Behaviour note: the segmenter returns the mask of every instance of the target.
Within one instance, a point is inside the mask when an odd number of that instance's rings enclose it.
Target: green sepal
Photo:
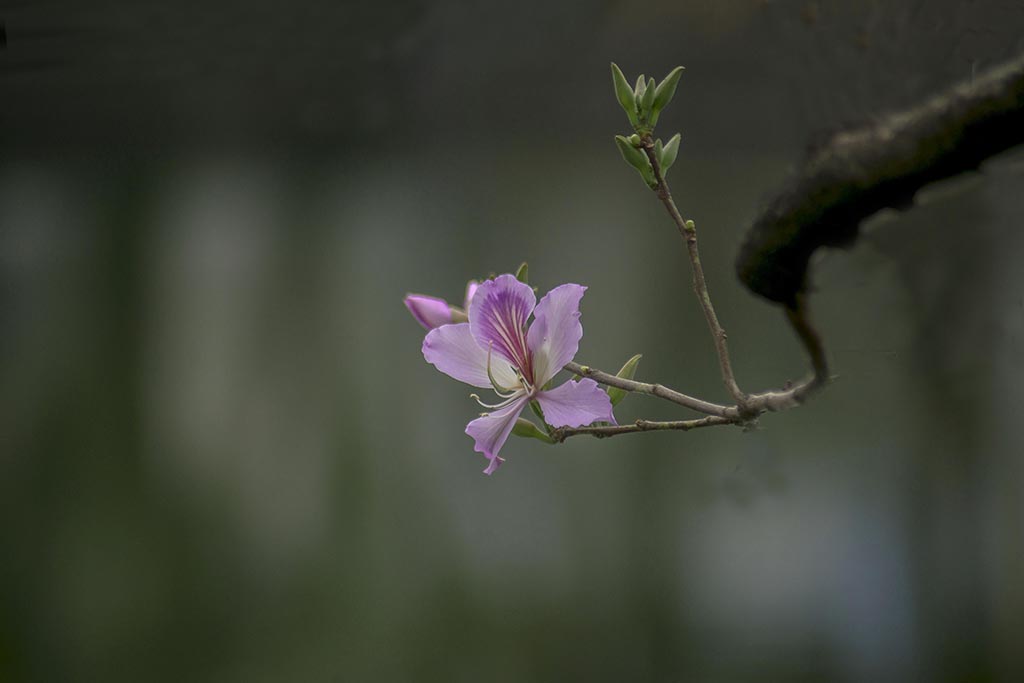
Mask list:
[[[634,146],[624,137],[620,135],[615,135],[615,141],[624,160],[631,166],[637,170],[645,181],[652,189],[657,187],[657,182],[655,178],[653,170],[647,157],[642,151]]]
[[[641,354],[637,354],[627,361],[615,375],[620,378],[632,380],[642,356]],[[616,405],[624,399],[629,392],[623,390],[615,387],[606,387],[612,406]]]
[[[681,137],[678,132],[665,144],[658,156],[659,162],[663,176],[666,175],[669,169],[675,161],[677,156]]]
[[[528,284],[528,262],[523,262],[518,268],[515,274],[516,279],[520,282],[524,284]]]
[[[636,102],[634,93],[621,70],[613,61],[611,67],[614,88],[617,99],[620,105],[627,115],[632,125],[636,127],[639,123],[636,111]]]
[[[654,97],[653,110],[656,114],[661,112],[669,103],[673,97],[682,74],[684,67],[680,66],[672,70],[661,82],[656,88]]]
[[[554,444],[553,439],[531,421],[521,417],[516,420],[511,433],[520,437],[537,439],[549,444]]]

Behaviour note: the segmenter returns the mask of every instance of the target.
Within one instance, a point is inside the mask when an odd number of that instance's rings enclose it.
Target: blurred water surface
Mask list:
[[[9,43],[0,54],[0,548],[0,677],[4,680],[391,680],[1014,681],[1024,677],[1024,442],[1018,424],[1024,403],[1024,288],[1020,152],[994,162],[979,180],[935,195],[910,213],[878,219],[855,250],[827,255],[816,267],[815,309],[840,379],[807,407],[763,419],[761,429],[636,435],[603,441],[574,439],[556,448],[512,440],[503,469],[489,479],[462,428],[478,410],[465,389],[422,362],[421,331],[400,304],[407,290],[460,298],[466,280],[528,263],[541,292],[563,282],[584,283],[582,361],[608,370],[643,352],[642,375],[713,400],[726,400],[677,234],[609,141],[623,126],[608,87],[607,61],[661,75],[678,62],[689,67],[663,131],[683,130],[684,145],[671,177],[677,198],[700,227],[704,262],[743,386],[756,391],[802,376],[806,363],[777,310],[743,291],[730,266],[744,227],[817,132],[903,105],[1023,49],[1024,15],[1016,3],[735,3],[492,4],[303,2],[286,11],[264,4],[50,3],[0,5]],[[617,411],[620,420],[678,415],[667,406],[632,396]]]

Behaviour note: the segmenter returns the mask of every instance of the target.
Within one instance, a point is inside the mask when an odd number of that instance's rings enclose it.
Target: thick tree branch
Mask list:
[[[1024,55],[1010,61],[910,109],[887,116],[867,126],[837,132],[826,143],[811,150],[789,184],[753,222],[738,255],[735,268],[742,282],[753,292],[796,310],[798,295],[806,289],[809,257],[821,246],[845,246],[855,241],[861,221],[885,207],[906,208],[912,205],[914,194],[924,185],[978,168],[985,159],[1024,142]]]
[[[797,294],[794,305],[785,307],[787,319],[807,351],[811,362],[813,373],[812,379],[806,382],[799,397],[800,401],[804,400],[808,394],[823,386],[830,380],[827,357],[822,339],[812,324],[805,296],[802,292]]]

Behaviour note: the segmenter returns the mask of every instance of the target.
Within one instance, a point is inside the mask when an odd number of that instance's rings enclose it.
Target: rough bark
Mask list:
[[[810,151],[785,188],[766,207],[749,228],[736,260],[736,273],[752,292],[792,308],[807,286],[809,257],[821,246],[847,246],[855,242],[861,222],[883,208],[905,209],[912,206],[915,193],[927,184],[977,169],[985,159],[1024,142],[1024,54],[966,83],[959,84],[921,104],[859,128],[840,131]]]

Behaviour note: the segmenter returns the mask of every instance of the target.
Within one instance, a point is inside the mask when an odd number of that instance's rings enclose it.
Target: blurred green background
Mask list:
[[[513,439],[503,469],[489,479],[463,428],[478,410],[463,387],[422,362],[420,330],[400,303],[407,290],[459,299],[466,281],[527,262],[541,291],[566,281],[588,284],[580,361],[613,371],[633,353],[644,353],[640,375],[712,400],[726,400],[675,228],[611,142],[626,123],[612,96],[608,62],[661,77],[678,63],[688,67],[660,134],[684,133],[672,180],[677,200],[700,229],[706,270],[742,386],[753,392],[802,376],[806,362],[777,309],[745,293],[731,271],[742,230],[817,134],[909,103],[1024,50],[1024,6],[1014,1],[782,2],[298,2],[0,1],[7,41],[0,62],[0,681],[1024,681],[1024,268],[1024,157],[1011,153],[908,213],[880,220],[853,251],[829,254],[816,265],[815,311],[841,379],[805,408],[764,418],[760,431],[716,430],[571,440],[558,448]],[[681,416],[667,404],[632,396],[618,410],[619,420]]]

